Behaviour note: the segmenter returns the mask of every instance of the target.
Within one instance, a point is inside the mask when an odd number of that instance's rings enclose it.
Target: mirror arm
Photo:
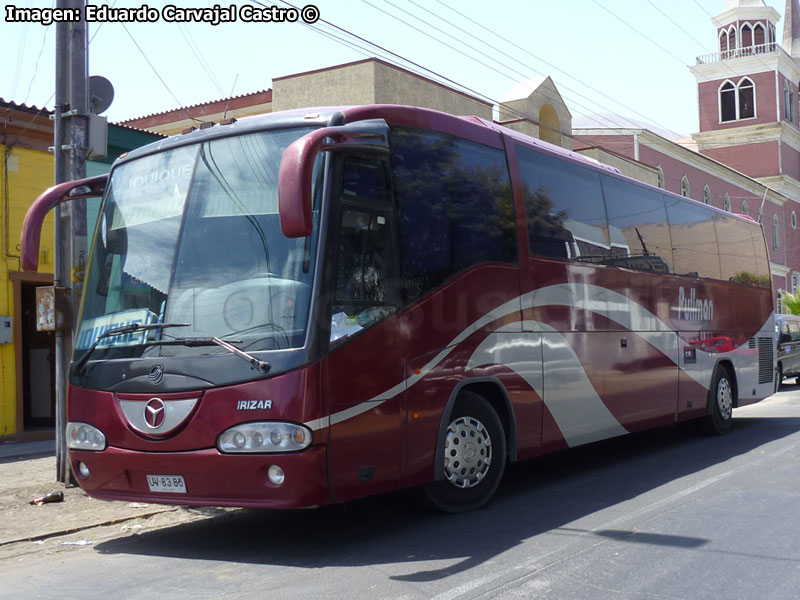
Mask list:
[[[47,189],[36,199],[28,210],[24,220],[21,237],[21,259],[23,271],[34,272],[38,271],[41,230],[45,217],[49,211],[62,203],[78,199],[101,196],[105,189],[108,178],[108,174],[57,184]],[[84,187],[88,190],[80,190],[73,194],[70,193]]]
[[[286,149],[281,160],[278,179],[278,203],[282,232],[289,238],[305,237],[312,233],[312,200],[311,195],[313,170],[316,158],[320,152],[337,150],[390,152],[386,135],[373,131],[362,131],[340,127],[327,127],[315,130],[297,140]],[[286,223],[299,224],[299,228],[287,228]]]

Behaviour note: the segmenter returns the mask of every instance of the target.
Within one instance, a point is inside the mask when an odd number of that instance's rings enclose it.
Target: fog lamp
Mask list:
[[[89,478],[90,474],[90,471],[88,467],[85,463],[81,462],[78,464],[78,468],[79,476],[85,479]]]
[[[277,486],[283,485],[285,479],[285,475],[283,469],[276,465],[271,465],[268,470],[268,477],[271,483]]]

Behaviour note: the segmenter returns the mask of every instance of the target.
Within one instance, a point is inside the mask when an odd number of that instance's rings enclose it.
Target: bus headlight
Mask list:
[[[312,443],[312,432],[304,426],[285,422],[255,422],[234,426],[222,433],[218,438],[217,447],[222,453],[261,453],[290,452],[304,450]]]
[[[102,451],[107,447],[106,436],[97,428],[89,424],[77,422],[68,422],[66,428],[66,437],[67,447],[70,449],[92,451]]]

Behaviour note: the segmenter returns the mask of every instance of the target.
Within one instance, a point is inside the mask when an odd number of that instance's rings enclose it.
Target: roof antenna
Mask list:
[[[231,90],[231,91],[227,100],[224,112],[222,118],[225,119],[227,115],[228,107],[230,103],[230,101],[233,95],[233,91],[235,87],[238,77],[239,74],[237,73],[234,80]]]

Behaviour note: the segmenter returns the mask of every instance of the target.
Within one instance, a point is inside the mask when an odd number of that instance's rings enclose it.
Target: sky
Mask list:
[[[151,7],[159,17],[155,22],[90,23],[89,74],[105,76],[114,85],[115,97],[105,115],[113,122],[270,88],[274,78],[377,56],[428,76],[443,78],[493,102],[501,101],[519,82],[550,75],[567,104],[575,126],[586,126],[591,115],[604,115],[599,124],[611,127],[643,122],[670,138],[686,136],[698,131],[697,81],[688,68],[700,56],[717,52],[716,30],[711,18],[724,10],[727,0],[501,0],[491,3],[468,0],[312,0],[320,19],[313,24],[298,22],[243,22],[239,7],[288,6],[281,0],[252,2],[221,0],[223,8],[236,3],[237,21],[217,24],[167,22],[161,10],[171,2],[118,0],[108,3],[113,9]],[[55,72],[55,25],[6,21],[7,13],[0,16],[0,50],[4,59],[0,74],[0,98],[39,107],[53,108]],[[52,8],[56,1],[16,0],[16,8]],[[174,0],[178,8],[213,7],[215,2]],[[785,0],[765,0],[783,16]],[[783,19],[778,24],[778,39],[782,38]],[[299,8],[304,0],[289,0]]]

